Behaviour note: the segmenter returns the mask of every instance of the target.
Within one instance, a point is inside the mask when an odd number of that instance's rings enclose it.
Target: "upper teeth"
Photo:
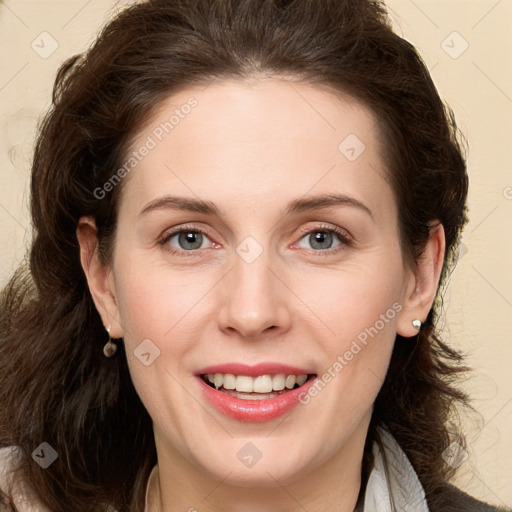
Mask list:
[[[301,385],[307,380],[307,374],[297,375],[287,375],[283,374],[269,375],[262,375],[254,378],[249,376],[239,375],[214,373],[216,374],[207,374],[207,378],[210,383],[214,384],[218,390],[221,386],[229,390],[236,389],[236,391],[250,393],[254,392],[259,393],[268,393],[274,391],[279,391],[285,388],[292,389],[296,384]]]

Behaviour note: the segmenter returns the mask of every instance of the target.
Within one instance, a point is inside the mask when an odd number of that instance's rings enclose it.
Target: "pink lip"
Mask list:
[[[229,374],[242,375],[254,377],[261,375],[273,375],[277,374],[296,375],[310,374],[315,373],[310,370],[282,364],[276,363],[261,363],[251,366],[240,363],[225,363],[227,364],[214,365],[202,368],[196,372],[197,375],[218,373],[225,374]]]
[[[242,399],[229,395],[210,386],[206,383],[201,375],[206,374],[217,373],[254,376],[268,374],[276,374],[280,373],[296,375],[312,374],[306,370],[279,364],[261,364],[250,367],[242,364],[234,363],[202,368],[196,377],[202,392],[210,404],[222,414],[241,422],[264,422],[274,419],[287,413],[300,403],[299,398],[304,395],[315,382],[317,378],[311,378],[298,388],[286,392],[274,398],[255,400]]]

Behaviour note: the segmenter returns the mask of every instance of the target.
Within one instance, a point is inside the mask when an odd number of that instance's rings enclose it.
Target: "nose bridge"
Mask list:
[[[288,316],[285,311],[285,299],[282,295],[284,290],[275,274],[276,260],[266,248],[253,237],[248,236],[237,246],[232,270],[229,274],[229,283],[226,287],[225,302],[222,309],[221,322],[224,329],[230,328],[238,331],[244,336],[251,337],[256,336],[271,327],[276,328],[285,326]]]

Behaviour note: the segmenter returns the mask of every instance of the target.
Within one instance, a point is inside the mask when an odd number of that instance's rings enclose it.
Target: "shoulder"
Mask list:
[[[16,447],[6,447],[0,448],[0,510],[4,511],[7,506],[7,510],[11,510],[9,502],[9,497],[11,493],[11,485],[10,474],[16,454]]]
[[[408,510],[412,497],[419,496],[415,510],[427,512],[512,512],[512,509],[493,505],[478,500],[458,488],[446,480],[441,478],[420,482],[419,478],[406,455],[392,434],[386,428],[378,428],[380,443],[374,444],[374,466],[368,479],[366,494],[371,498],[372,492],[380,501],[391,493],[393,497],[392,502],[405,504],[399,510]],[[369,489],[371,483],[374,489]],[[379,447],[382,443],[382,451]],[[387,486],[389,492],[385,491]]]
[[[17,447],[13,446],[0,448],[0,492],[7,494],[11,490],[12,482],[11,473],[15,466],[15,464],[18,458],[18,452]]]
[[[436,487],[434,491],[430,492],[427,498],[430,512],[512,512],[510,508],[499,507],[476,499],[459,489],[451,483],[444,481]]]
[[[14,446],[0,448],[0,511],[6,511],[14,510],[18,512],[49,512],[49,510],[33,496],[29,489],[16,475],[14,471],[20,458],[19,448]],[[11,503],[11,499],[15,508],[13,509]]]

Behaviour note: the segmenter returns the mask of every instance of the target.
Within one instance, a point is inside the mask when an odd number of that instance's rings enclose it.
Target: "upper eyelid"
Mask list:
[[[335,233],[339,236],[343,236],[347,238],[353,239],[353,237],[349,231],[345,229],[338,226],[333,226],[326,224],[321,224],[323,225],[312,226],[304,228],[299,230],[300,235],[309,233],[317,231],[326,231]]]
[[[190,232],[194,231],[199,232],[203,234],[210,235],[209,230],[201,227],[184,225],[185,226],[179,226],[175,228],[171,228],[163,233],[160,238],[162,240],[166,240],[173,237],[182,232]]]

